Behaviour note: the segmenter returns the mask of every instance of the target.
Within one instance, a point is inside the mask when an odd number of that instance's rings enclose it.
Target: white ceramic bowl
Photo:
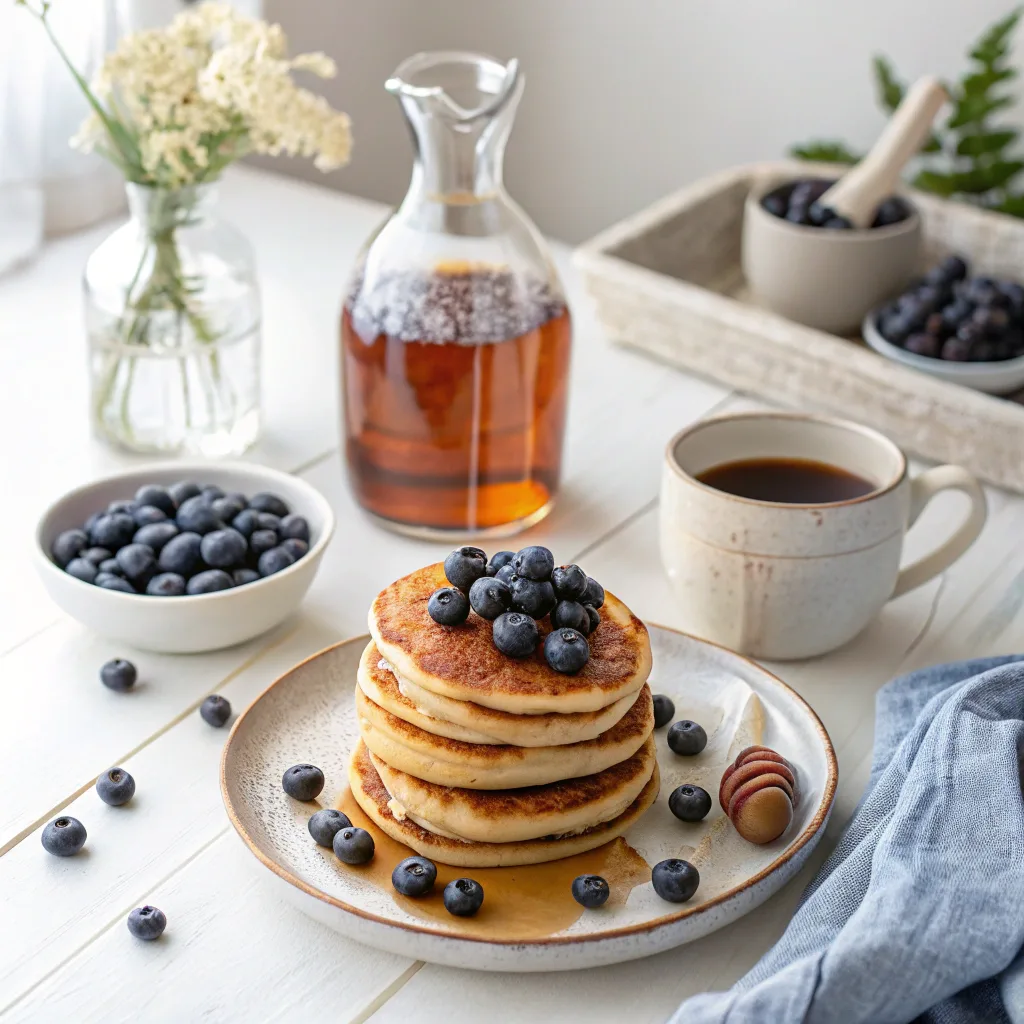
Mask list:
[[[987,362],[956,362],[922,356],[908,351],[886,340],[877,327],[875,321],[877,311],[873,311],[864,318],[862,332],[865,341],[873,350],[894,361],[929,374],[939,379],[990,394],[999,395],[1009,394],[1024,388],[1024,356],[1006,360]]]
[[[58,499],[42,516],[36,529],[34,561],[51,598],[68,614],[97,633],[139,649],[170,653],[193,653],[230,647],[262,634],[293,614],[314,578],[322,556],[334,530],[334,515],[327,501],[314,487],[291,475],[252,463],[162,463],[133,469],[81,486]],[[94,586],[67,574],[50,559],[51,543],[61,531],[81,526],[92,513],[103,509],[113,500],[130,499],[144,482],[167,486],[184,478],[251,495],[265,490],[279,495],[293,511],[306,519],[310,528],[310,549],[306,555],[281,572],[240,587],[204,595],[165,597],[127,594]]]

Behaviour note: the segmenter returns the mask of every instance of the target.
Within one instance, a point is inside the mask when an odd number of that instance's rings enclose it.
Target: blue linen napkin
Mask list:
[[[866,793],[835,850],[805,892],[799,908],[779,942],[729,992],[700,994],[681,1005],[671,1024],[907,1024],[1024,1024],[1024,913],[1024,806],[1020,755],[1024,750],[1024,656],[972,660],[929,668],[892,681],[877,694],[874,760]]]

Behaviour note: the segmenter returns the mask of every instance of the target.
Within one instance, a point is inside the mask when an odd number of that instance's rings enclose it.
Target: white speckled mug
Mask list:
[[[769,659],[798,659],[822,654],[841,646],[863,630],[887,600],[924,584],[959,558],[979,535],[986,519],[986,501],[979,483],[963,468],[949,465],[932,468],[911,479],[903,452],[882,434],[852,422],[808,414],[757,412],[733,414],[706,420],[684,429],[668,443],[662,482],[660,524],[662,559],[684,614],[681,626],[691,633],[746,654]],[[822,504],[794,504],[750,499],[712,488],[695,478],[708,470],[730,462],[773,458],[800,459],[832,465],[871,482],[875,488],[863,497]],[[934,495],[950,488],[968,495],[972,506],[966,521],[935,551],[900,570],[904,534]]]

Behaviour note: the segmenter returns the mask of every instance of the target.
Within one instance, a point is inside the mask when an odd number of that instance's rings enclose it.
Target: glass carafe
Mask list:
[[[368,242],[357,264],[345,298],[341,328],[344,434],[350,479],[358,502],[384,524],[403,532],[432,537],[511,534],[541,519],[552,507],[560,477],[571,338],[570,320],[564,293],[542,237],[502,186],[502,158],[524,82],[515,60],[506,65],[472,53],[443,52],[419,54],[402,63],[385,88],[399,99],[414,137],[415,157],[410,187],[401,205]]]

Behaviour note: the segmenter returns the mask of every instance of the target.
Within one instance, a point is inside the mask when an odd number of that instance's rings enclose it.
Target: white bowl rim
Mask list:
[[[306,491],[322,516],[323,525],[320,536],[303,557],[279,572],[244,585],[247,589],[265,586],[300,569],[301,563],[319,558],[332,538],[336,524],[335,516],[328,501],[317,489],[299,476],[258,463],[234,460],[203,462],[151,462],[102,476],[68,490],[48,505],[38,519],[34,533],[34,554],[36,561],[46,564],[43,571],[57,573],[61,578],[95,590],[95,585],[72,576],[53,562],[43,543],[43,529],[59,506],[73,498],[84,495],[99,486],[148,473],[171,471],[183,478],[190,476],[215,476],[218,472],[229,471],[261,476],[269,481],[285,481],[289,487],[295,484]],[[232,588],[205,594],[174,596],[173,601],[176,607],[184,603],[230,599],[239,588]],[[165,602],[169,599],[146,594],[132,594],[101,588],[105,594],[130,603],[141,599]]]

